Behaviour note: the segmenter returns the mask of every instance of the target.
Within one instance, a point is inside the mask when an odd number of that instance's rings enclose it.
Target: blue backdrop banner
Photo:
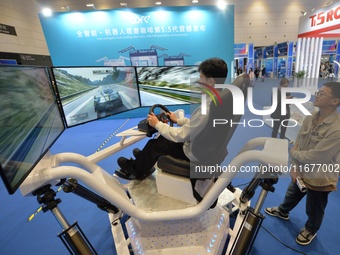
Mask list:
[[[98,11],[55,13],[50,17],[46,17],[41,14],[39,16],[54,66],[73,66],[77,65],[100,66],[152,66],[175,65],[196,65],[207,58],[218,57],[223,59],[230,65],[234,58],[234,5],[229,5],[223,11],[214,6],[202,7],[180,7],[125,9]]]

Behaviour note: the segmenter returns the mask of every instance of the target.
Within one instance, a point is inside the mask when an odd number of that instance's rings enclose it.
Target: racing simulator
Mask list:
[[[53,188],[60,185],[64,192],[75,194],[97,205],[99,209],[108,212],[111,229],[117,253],[121,255],[140,254],[249,254],[263,217],[260,212],[262,206],[268,192],[275,191],[273,186],[277,181],[277,173],[269,171],[259,171],[250,183],[243,191],[232,186],[231,182],[241,166],[250,163],[275,166],[288,164],[288,144],[286,140],[264,137],[249,140],[230,162],[224,163],[228,150],[228,144],[236,128],[229,125],[220,125],[215,129],[211,126],[206,126],[193,146],[193,152],[198,162],[183,161],[167,156],[161,157],[156,165],[155,173],[142,181],[130,181],[125,185],[115,176],[102,169],[97,163],[145,138],[147,133],[134,128],[128,129],[116,135],[122,138],[119,142],[88,156],[66,152],[53,155],[49,149],[66,128],[99,118],[94,109],[95,95],[110,95],[116,92],[120,95],[124,106],[129,110],[141,106],[138,87],[134,83],[131,72],[120,68],[80,68],[96,77],[102,76],[104,79],[92,78],[73,73],[73,67],[66,68],[58,67],[53,70],[55,79],[50,77],[47,67],[0,66],[0,85],[3,92],[0,104],[5,109],[0,131],[1,165],[0,174],[10,195],[20,189],[22,196],[36,196],[44,211],[51,211],[63,230],[59,236],[71,254],[97,254],[95,249],[88,240],[78,224],[69,224],[59,207],[60,200]],[[222,105],[215,105],[212,100],[210,118],[220,118],[238,121],[242,116],[232,114],[233,97],[231,91],[223,90],[221,94]],[[200,166],[226,166],[236,171],[223,171],[217,175],[209,172],[202,178],[192,177],[192,173]],[[247,75],[241,75],[233,82],[246,96],[249,80]],[[250,207],[250,201],[257,187],[261,187],[261,193],[254,207]],[[137,101],[124,101],[124,93],[132,93]],[[238,215],[232,229],[229,223],[229,216],[234,213]],[[98,84],[105,79],[107,73],[110,77],[111,82]],[[71,110],[66,107],[74,101],[78,102]],[[78,90],[71,83],[78,83],[82,80]],[[64,98],[73,95],[69,102]],[[183,110],[176,113],[183,114]]]

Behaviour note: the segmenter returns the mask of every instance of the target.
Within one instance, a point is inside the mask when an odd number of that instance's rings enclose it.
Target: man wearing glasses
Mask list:
[[[289,220],[289,213],[302,199],[306,194],[306,213],[308,217],[304,227],[300,232],[296,238],[296,242],[301,245],[308,245],[314,238],[322,223],[324,213],[328,200],[328,196],[330,192],[336,190],[340,168],[340,115],[337,111],[337,108],[340,104],[340,82],[327,82],[323,86],[315,95],[314,105],[320,110],[305,118],[297,137],[296,143],[291,150],[291,173],[292,180],[287,189],[284,200],[279,206],[265,209],[266,213],[272,216],[278,217],[285,220]],[[307,188],[306,193],[300,190],[297,182],[297,178],[303,182]]]

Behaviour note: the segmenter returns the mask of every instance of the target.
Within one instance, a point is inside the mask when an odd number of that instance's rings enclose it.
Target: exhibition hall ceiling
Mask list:
[[[235,42],[252,42],[256,46],[265,46],[276,42],[293,41],[297,38],[299,19],[302,15],[309,15],[316,10],[332,3],[332,1],[326,0],[288,0],[284,1],[274,0],[258,0],[254,1],[248,0],[221,0],[230,5],[234,5],[234,14]],[[164,7],[173,6],[188,6],[197,5],[199,6],[216,5],[219,0],[198,0],[198,3],[192,3],[194,0],[33,0],[37,5],[40,13],[44,7],[51,8],[52,12],[62,12],[104,10],[128,8],[135,8],[156,7],[156,2],[160,1]],[[126,3],[126,7],[122,6],[121,3]],[[93,3],[93,6],[86,6]]]
[[[192,0],[158,0],[160,1],[152,0],[35,0],[41,7],[49,7],[56,11],[60,11],[91,10],[95,9],[99,10],[110,9],[124,8],[128,7],[129,8],[138,8],[151,7],[156,6],[155,2],[161,2],[163,6],[188,6],[193,5]],[[197,4],[200,5],[215,5],[218,0],[199,0]],[[95,6],[87,6],[87,4],[92,4]],[[121,4],[126,3],[126,6]]]
[[[152,7],[156,6],[156,2],[161,2],[161,6],[179,6],[202,5],[215,5],[219,1],[224,1],[225,3],[235,5],[235,7],[242,7],[243,11],[247,6],[255,4],[258,5],[281,6],[285,6],[293,4],[293,6],[304,8],[307,12],[311,9],[318,8],[322,6],[326,5],[332,2],[328,0],[304,0],[296,1],[292,0],[288,1],[266,0],[251,1],[247,0],[199,0],[195,1],[191,0],[34,0],[41,8],[48,7],[57,12],[60,11],[92,10],[94,9],[99,10],[111,9],[124,8],[137,8]],[[92,4],[94,6],[86,6]],[[124,2],[126,5],[125,7]]]

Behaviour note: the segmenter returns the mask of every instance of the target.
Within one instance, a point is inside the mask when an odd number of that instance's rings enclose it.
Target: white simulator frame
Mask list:
[[[24,180],[20,180],[20,189],[23,196],[36,196],[38,203],[43,205],[42,212],[51,211],[60,225],[63,231],[58,235],[70,253],[78,255],[88,255],[97,254],[94,248],[76,223],[70,225],[57,205],[62,201],[57,198],[52,186],[61,186],[64,192],[75,194],[95,204],[108,213],[115,247],[118,255],[142,254],[149,255],[160,254],[164,255],[183,254],[220,254],[243,255],[249,253],[263,219],[260,211],[268,191],[274,191],[273,185],[277,182],[277,172],[258,171],[249,184],[243,191],[232,186],[231,181],[244,165],[252,163],[281,168],[288,164],[288,141],[274,138],[260,137],[248,141],[236,156],[228,163],[223,163],[228,153],[227,147],[236,127],[221,125],[212,128],[207,124],[191,142],[192,151],[198,161],[185,162],[185,167],[176,167],[175,161],[168,161],[168,165],[161,162],[164,155],[158,158],[155,172],[142,181],[131,181],[124,185],[118,178],[101,168],[97,163],[105,159],[145,138],[146,134],[135,127],[115,135],[122,139],[113,145],[88,156],[75,153],[60,153],[52,155],[47,146],[35,161],[33,169]],[[233,114],[233,98],[231,90],[220,90],[219,96],[223,104],[218,105],[211,101],[209,107],[208,123],[217,118],[228,117],[237,122],[243,114]],[[209,166],[226,165],[226,169],[236,169],[207,177],[199,176],[193,189],[189,175],[181,175],[191,163],[195,165]],[[53,105],[57,108],[57,99],[52,94],[52,87],[45,68],[40,69],[44,72],[39,75],[46,78],[42,81],[35,81],[40,87],[51,90],[50,96],[43,106],[41,116],[45,116],[45,109]],[[248,75],[242,75],[232,83],[241,89],[245,96],[249,82]],[[258,186],[263,187],[254,208],[250,208],[250,200]],[[237,213],[237,219],[232,229],[229,224],[229,215]],[[57,139],[64,129],[62,120],[56,127],[58,132],[53,141]],[[176,110],[177,118],[184,118],[184,110]],[[18,83],[18,87],[28,88],[25,83]],[[60,115],[51,114],[50,118],[58,117],[62,119]],[[30,149],[35,153],[40,151],[34,147]],[[197,200],[196,191],[203,197]],[[32,93],[34,101],[36,93]]]
[[[238,243],[253,243],[255,239],[251,237],[244,240],[241,236],[244,229],[243,220],[246,216],[246,212],[250,205],[250,199],[240,199],[242,193],[238,189],[233,194],[226,188],[238,172],[224,172],[208,190],[205,194],[201,202],[192,204],[171,198],[174,208],[151,208],[138,205],[138,198],[128,195],[130,187],[135,188],[148,182],[150,177],[142,181],[132,181],[126,185],[122,184],[117,177],[110,174],[100,167],[96,163],[145,138],[145,134],[133,128],[116,135],[121,137],[121,141],[107,148],[86,157],[75,153],[60,153],[55,155],[47,154],[36,166],[20,187],[21,192],[23,196],[35,195],[38,189],[47,185],[55,185],[68,178],[76,179],[106,201],[116,207],[116,211],[108,210],[113,238],[118,255],[130,255],[130,246],[135,254],[246,254],[238,248]],[[248,141],[236,157],[228,165],[238,168],[252,162],[258,162],[262,164],[281,167],[288,165],[288,141],[274,138],[260,137]],[[56,205],[51,211],[57,219],[65,231],[70,227]],[[258,215],[268,190],[263,189],[254,210]],[[239,209],[233,230],[229,226],[229,215]],[[178,187],[187,185],[183,177],[172,177],[162,176],[162,178],[169,178],[178,183]],[[73,254],[97,254],[90,248],[80,248]],[[125,223],[130,238],[124,238],[123,214],[130,216],[129,220]],[[75,244],[81,247],[86,246],[86,242],[80,241],[76,238]],[[186,246],[177,240],[183,239],[183,234],[187,240]],[[217,206],[210,210],[210,206],[219,198]],[[230,236],[227,251],[223,253],[225,248],[228,235]],[[161,169],[156,169],[156,176],[161,173]],[[163,194],[161,199],[168,199]],[[173,227],[169,232],[169,225]],[[151,181],[151,186],[156,183]],[[162,243],[163,239],[168,241]]]

